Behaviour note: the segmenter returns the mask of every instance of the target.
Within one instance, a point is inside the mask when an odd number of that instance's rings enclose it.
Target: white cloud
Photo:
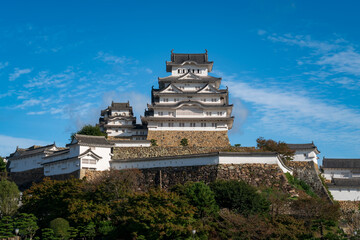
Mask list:
[[[351,74],[359,76],[360,74],[360,54],[356,52],[353,48],[351,48],[337,53],[325,55],[321,57],[319,61],[317,61],[317,64],[322,65],[326,65],[330,66],[332,71],[339,73],[344,73]]]
[[[45,111],[39,111],[35,112],[28,112],[27,115],[43,115],[47,112]]]
[[[26,100],[24,101],[20,104],[16,106],[15,107],[15,108],[19,108],[24,109],[28,107],[34,106],[38,105],[42,103],[42,101],[38,99],[28,99],[30,100]]]
[[[73,79],[75,78],[76,74],[72,70],[70,66],[68,69],[63,72],[56,74],[52,74],[47,71],[42,71],[37,74],[37,76],[32,79],[26,84],[23,86],[26,88],[35,88],[33,87],[40,88],[63,88],[70,84]]]
[[[2,69],[8,66],[8,62],[0,62],[0,69]]]
[[[10,74],[9,77],[9,81],[13,81],[20,77],[22,75],[30,73],[33,70],[31,69],[23,69],[15,68],[14,71],[14,73]]]
[[[29,147],[33,145],[46,145],[50,143],[43,142],[45,141],[31,139],[23,138],[18,138],[9,136],[1,135],[0,136],[0,156],[4,156],[3,157],[7,156],[11,153],[15,151],[17,146],[19,146],[21,148],[25,148]]]
[[[123,64],[131,61],[132,60],[124,56],[117,56],[102,52],[101,50],[99,53],[98,51],[97,57],[94,59],[99,59],[104,62],[112,64]]]
[[[146,68],[145,70],[148,74],[152,74],[153,72],[150,68]]]
[[[266,34],[267,32],[265,30],[261,29],[260,28],[257,32],[257,34],[261,36]]]

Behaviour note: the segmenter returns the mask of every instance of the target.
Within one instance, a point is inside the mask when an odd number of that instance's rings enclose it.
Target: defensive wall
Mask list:
[[[228,131],[153,131],[149,130],[147,138],[149,140],[155,139],[158,146],[162,146],[175,147],[180,146],[181,139],[186,138],[188,141],[188,145],[194,147],[225,147],[230,146],[230,142],[228,136]]]

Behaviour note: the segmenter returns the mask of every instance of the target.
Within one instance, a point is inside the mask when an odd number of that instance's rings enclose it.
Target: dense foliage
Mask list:
[[[19,202],[20,193],[18,188],[16,184],[13,182],[8,181],[4,179],[3,179],[1,180],[0,181],[0,216],[10,216],[14,214],[17,210]]]
[[[288,160],[286,161],[292,160],[295,153],[295,150],[291,150],[285,142],[280,142],[282,141],[277,142],[271,139],[267,140],[262,137],[261,137],[256,140],[257,144],[257,148],[258,148],[264,151],[268,151],[275,152],[279,154],[283,160]]]
[[[6,163],[2,157],[0,155],[0,172],[6,172]]]
[[[77,132],[72,134],[71,136],[71,140],[73,140],[76,133],[77,134],[85,135],[98,136],[106,136],[106,134],[100,130],[101,129],[97,126],[93,126],[89,124],[82,127],[82,129]]]
[[[338,233],[339,207],[317,197],[312,197],[308,195],[294,199],[290,198],[289,194],[277,188],[256,188],[244,182],[222,180],[207,184],[200,182],[188,182],[181,185],[177,185],[166,191],[158,188],[139,188],[139,171],[106,171],[100,177],[94,180],[85,180],[71,179],[64,181],[57,181],[46,179],[42,182],[35,184],[23,194],[23,205],[17,212],[13,212],[10,216],[3,216],[0,220],[0,237],[11,237],[15,235],[15,228],[19,228],[19,234],[28,239],[35,238],[52,240],[59,239],[321,239],[342,239],[342,234]]]
[[[229,209],[247,216],[251,214],[264,213],[268,211],[270,204],[263,196],[257,193],[257,189],[249,185],[242,181],[237,181],[233,180],[227,181],[223,180],[219,180],[214,182],[210,184],[211,189],[215,194],[215,198],[220,207]]]

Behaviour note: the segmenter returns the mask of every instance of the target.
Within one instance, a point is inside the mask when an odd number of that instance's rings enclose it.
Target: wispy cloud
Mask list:
[[[37,76],[32,79],[26,84],[23,86],[26,88],[35,88],[33,87],[40,88],[50,88],[48,87],[55,88],[62,88],[66,86],[71,83],[71,81],[75,78],[75,74],[71,68],[70,66],[68,69],[67,69],[63,72],[57,74],[53,74],[47,71],[42,71],[37,74]]]
[[[133,62],[133,60],[124,56],[118,56],[112,55],[108,53],[103,53],[105,52],[100,51],[95,58],[107,63],[112,64],[123,64],[131,62]]]
[[[310,35],[301,35],[285,34],[281,35],[277,34],[268,34],[265,38],[271,41],[309,49],[313,52],[302,59],[297,59],[298,65],[311,65],[314,67],[319,66],[318,70],[314,70],[303,73],[307,75],[312,75],[311,79],[316,80],[322,80],[327,79],[321,83],[326,83],[330,82],[337,83],[341,86],[348,89],[357,89],[360,82],[358,78],[360,75],[360,53],[352,44],[342,38],[338,38],[325,41],[314,40]],[[346,74],[347,81],[340,81],[338,80],[345,77],[343,76],[339,76],[339,74]]]
[[[0,62],[0,69],[2,69],[8,66],[8,62]]]
[[[15,68],[14,71],[14,73],[11,73],[9,76],[9,81],[13,81],[20,77],[22,75],[30,73],[33,70],[28,68],[27,69],[23,69]]]

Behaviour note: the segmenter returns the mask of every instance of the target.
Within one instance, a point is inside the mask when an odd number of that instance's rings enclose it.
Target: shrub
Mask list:
[[[304,182],[304,181],[297,178],[296,178],[289,173],[285,173],[285,174],[287,178],[289,183],[296,188],[301,190],[305,191],[305,193],[312,197],[317,197],[317,195],[312,191],[311,187]]]
[[[70,229],[69,223],[68,221],[62,218],[56,218],[50,222],[50,227],[53,231],[56,237],[58,237],[62,239],[68,239],[69,237],[69,227]]]
[[[215,200],[215,193],[211,190],[209,186],[202,182],[188,182],[184,185],[176,185],[172,190],[182,196],[185,196],[189,201],[189,203],[197,208],[197,212],[196,217],[201,218],[215,214],[218,212],[219,208]]]
[[[184,138],[180,141],[180,145],[183,146],[188,146],[188,139]]]
[[[153,139],[151,139],[150,142],[151,142],[151,146],[157,146],[157,140]]]
[[[210,184],[210,187],[215,194],[216,201],[221,208],[226,208],[242,214],[246,216],[251,214],[268,212],[270,204],[263,196],[258,193],[256,188],[251,186],[243,181],[229,180],[231,181],[219,180]]]

